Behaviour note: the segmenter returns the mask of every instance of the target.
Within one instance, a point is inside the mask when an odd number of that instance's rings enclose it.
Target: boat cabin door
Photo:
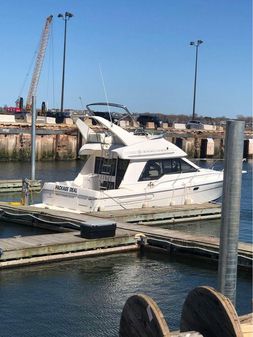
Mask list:
[[[95,169],[97,172],[99,176],[100,190],[104,190],[115,189],[116,179],[116,174],[117,160],[115,159],[106,158],[102,157],[97,157],[96,160]]]

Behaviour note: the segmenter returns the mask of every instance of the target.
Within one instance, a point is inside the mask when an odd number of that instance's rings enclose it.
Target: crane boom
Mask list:
[[[49,36],[50,30],[50,26],[52,21],[53,15],[49,15],[51,16],[47,17],[45,25],[43,29],[40,41],[39,49],[38,52],[35,65],[31,82],[26,102],[26,110],[29,111],[31,110],[32,98],[32,96],[35,96],[36,94],[38,83],[45,54]]]

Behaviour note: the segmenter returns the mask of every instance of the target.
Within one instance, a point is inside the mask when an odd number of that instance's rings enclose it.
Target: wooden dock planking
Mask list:
[[[202,205],[190,205],[156,208],[148,208],[116,211],[112,212],[92,212],[84,213],[72,212],[59,208],[51,209],[47,209],[30,206],[13,207],[0,202],[0,210],[2,209],[7,212],[21,213],[22,215],[25,211],[28,214],[32,212],[35,216],[38,216],[42,219],[50,221],[50,217],[55,218],[60,218],[57,220],[70,222],[77,221],[77,222],[84,221],[92,221],[94,217],[103,219],[112,220],[119,222],[125,222],[152,225],[157,225],[165,223],[174,223],[186,221],[192,221],[217,218],[220,218],[221,210],[220,205],[207,203]],[[24,221],[20,218],[18,221],[21,223]]]
[[[125,230],[117,229],[115,237],[110,237],[90,240],[81,237],[79,231],[74,231],[66,233],[61,233],[37,235],[22,237],[18,236],[11,238],[0,239],[0,245],[2,252],[0,259],[0,268],[44,262],[48,261],[61,260],[86,256],[112,253],[138,249],[134,235]]]
[[[2,249],[6,252],[18,249],[20,250],[25,248],[29,248],[44,247],[51,245],[75,244],[86,245],[92,240],[93,246],[96,241],[101,241],[101,239],[94,239],[90,240],[81,237],[79,231],[72,231],[67,233],[61,233],[47,234],[27,236],[21,237],[23,236],[17,236],[10,238],[6,238],[0,239],[0,244]],[[133,236],[128,233],[128,231],[117,229],[115,237],[102,239],[108,246],[109,242],[112,246],[115,240],[127,237]]]
[[[170,251],[170,247],[182,246],[191,254],[201,255],[199,251],[207,252],[210,251],[210,258],[217,259],[219,251],[219,239],[214,237],[208,237],[184,232],[175,230],[169,230],[164,228],[130,223],[125,223],[117,220],[117,233],[122,230],[128,233],[128,236],[133,238],[136,234],[141,233],[147,237],[148,247],[159,247],[168,251]],[[40,219],[47,221],[51,224],[56,223],[58,225],[66,223],[72,223],[77,226],[84,222],[92,223],[94,220],[101,219],[101,213],[99,212],[91,214],[68,212],[61,210],[44,209],[30,206],[23,206],[15,207],[0,203],[0,217],[6,213],[14,215],[17,222],[20,214],[26,218],[28,218],[28,214],[32,214],[35,219],[31,217],[30,221],[32,225],[38,226]],[[42,235],[40,240],[36,235],[32,242],[25,238],[20,238],[19,244],[24,243],[28,240],[27,247],[32,246],[35,242],[42,252],[40,255],[44,254],[48,254],[47,250],[42,246],[46,241],[52,245],[57,238],[69,238],[69,244],[70,246],[73,238],[73,232],[68,233],[60,233],[47,236],[46,235]],[[251,268],[252,258],[252,244],[244,243],[240,242],[238,247],[239,261],[239,265],[242,265],[247,268]],[[0,239],[0,248],[2,247],[1,244],[10,239]],[[110,219],[117,219],[118,213],[115,212],[115,217],[111,215]],[[13,241],[7,241],[5,246],[12,245]],[[60,246],[65,244],[59,242],[54,244]],[[148,213],[151,210],[144,210]],[[74,245],[78,246],[77,241]],[[156,212],[159,210],[155,209],[153,210]],[[87,249],[95,249],[94,248],[84,248]],[[109,219],[104,217],[102,219]],[[242,263],[241,261],[247,261]],[[89,246],[86,242],[87,247]],[[54,252],[56,255],[57,251]]]
[[[166,223],[173,223],[190,221],[195,220],[216,219],[221,217],[221,205],[213,203],[206,203],[202,204],[197,204],[183,205],[163,207],[154,207],[133,209],[129,209],[114,211],[107,211],[90,213],[90,214],[98,217],[110,219],[114,219],[117,221],[138,223],[142,224],[154,225]]]
[[[189,247],[189,253],[193,254],[192,253],[196,254],[195,250],[203,250],[203,252],[208,251],[216,253],[216,256],[219,252],[219,238],[215,237],[205,236],[187,233],[181,231],[164,229],[165,228],[133,224],[118,223],[118,228],[126,229],[126,228],[137,233],[143,233],[147,237],[148,241],[152,246],[164,241],[163,247],[167,250],[171,244],[177,246]],[[251,267],[251,263],[247,264],[242,263],[242,259],[249,259],[252,263],[253,253],[253,245],[249,243],[239,242],[238,245],[238,252],[239,260],[238,258],[239,265],[242,265],[246,267]]]
[[[136,224],[132,224],[118,223],[118,227],[123,229],[127,229],[138,233],[142,233],[151,238],[158,238],[171,239],[181,241],[185,243],[189,242],[190,243],[203,244],[203,246],[207,246],[211,248],[218,248],[219,244],[219,238],[209,236],[205,236],[187,233],[181,231],[162,228],[163,227],[155,227]],[[242,253],[246,253],[253,254],[253,248],[252,244],[241,242],[239,242],[239,251]]]
[[[13,180],[0,180],[0,193],[15,192],[21,192],[22,190],[22,180],[15,180],[11,179]],[[41,181],[37,180],[34,181],[30,180],[29,181],[29,190],[32,191],[40,191],[41,189]]]
[[[133,244],[131,245],[121,246],[106,248],[96,249],[85,251],[69,252],[57,254],[37,256],[27,258],[23,259],[19,259],[3,261],[0,260],[0,269],[8,268],[19,267],[36,264],[46,263],[60,261],[76,259],[80,258],[97,256],[101,255],[116,254],[128,252],[133,251],[139,250],[137,244]]]

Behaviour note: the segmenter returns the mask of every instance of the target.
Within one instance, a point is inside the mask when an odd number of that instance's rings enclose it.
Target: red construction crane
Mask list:
[[[31,82],[26,102],[26,111],[31,111],[32,97],[32,96],[36,96],[36,93],[40,75],[43,62],[45,54],[49,36],[50,31],[50,27],[52,22],[53,15],[49,15],[51,16],[47,17],[46,22],[41,35],[40,43],[37,56],[35,65]]]

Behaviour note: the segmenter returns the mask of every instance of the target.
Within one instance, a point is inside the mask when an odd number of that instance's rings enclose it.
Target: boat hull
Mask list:
[[[81,188],[74,188],[63,184],[59,185],[56,183],[46,183],[43,188],[43,204],[47,207],[58,207],[79,212],[109,211],[125,209],[152,207],[161,207],[173,205],[196,204],[200,204],[216,200],[222,196],[222,180],[220,180],[201,184],[179,187],[174,187],[163,189],[161,188],[157,189],[151,186],[147,189],[145,191],[135,192],[122,188],[115,190],[97,191]]]

